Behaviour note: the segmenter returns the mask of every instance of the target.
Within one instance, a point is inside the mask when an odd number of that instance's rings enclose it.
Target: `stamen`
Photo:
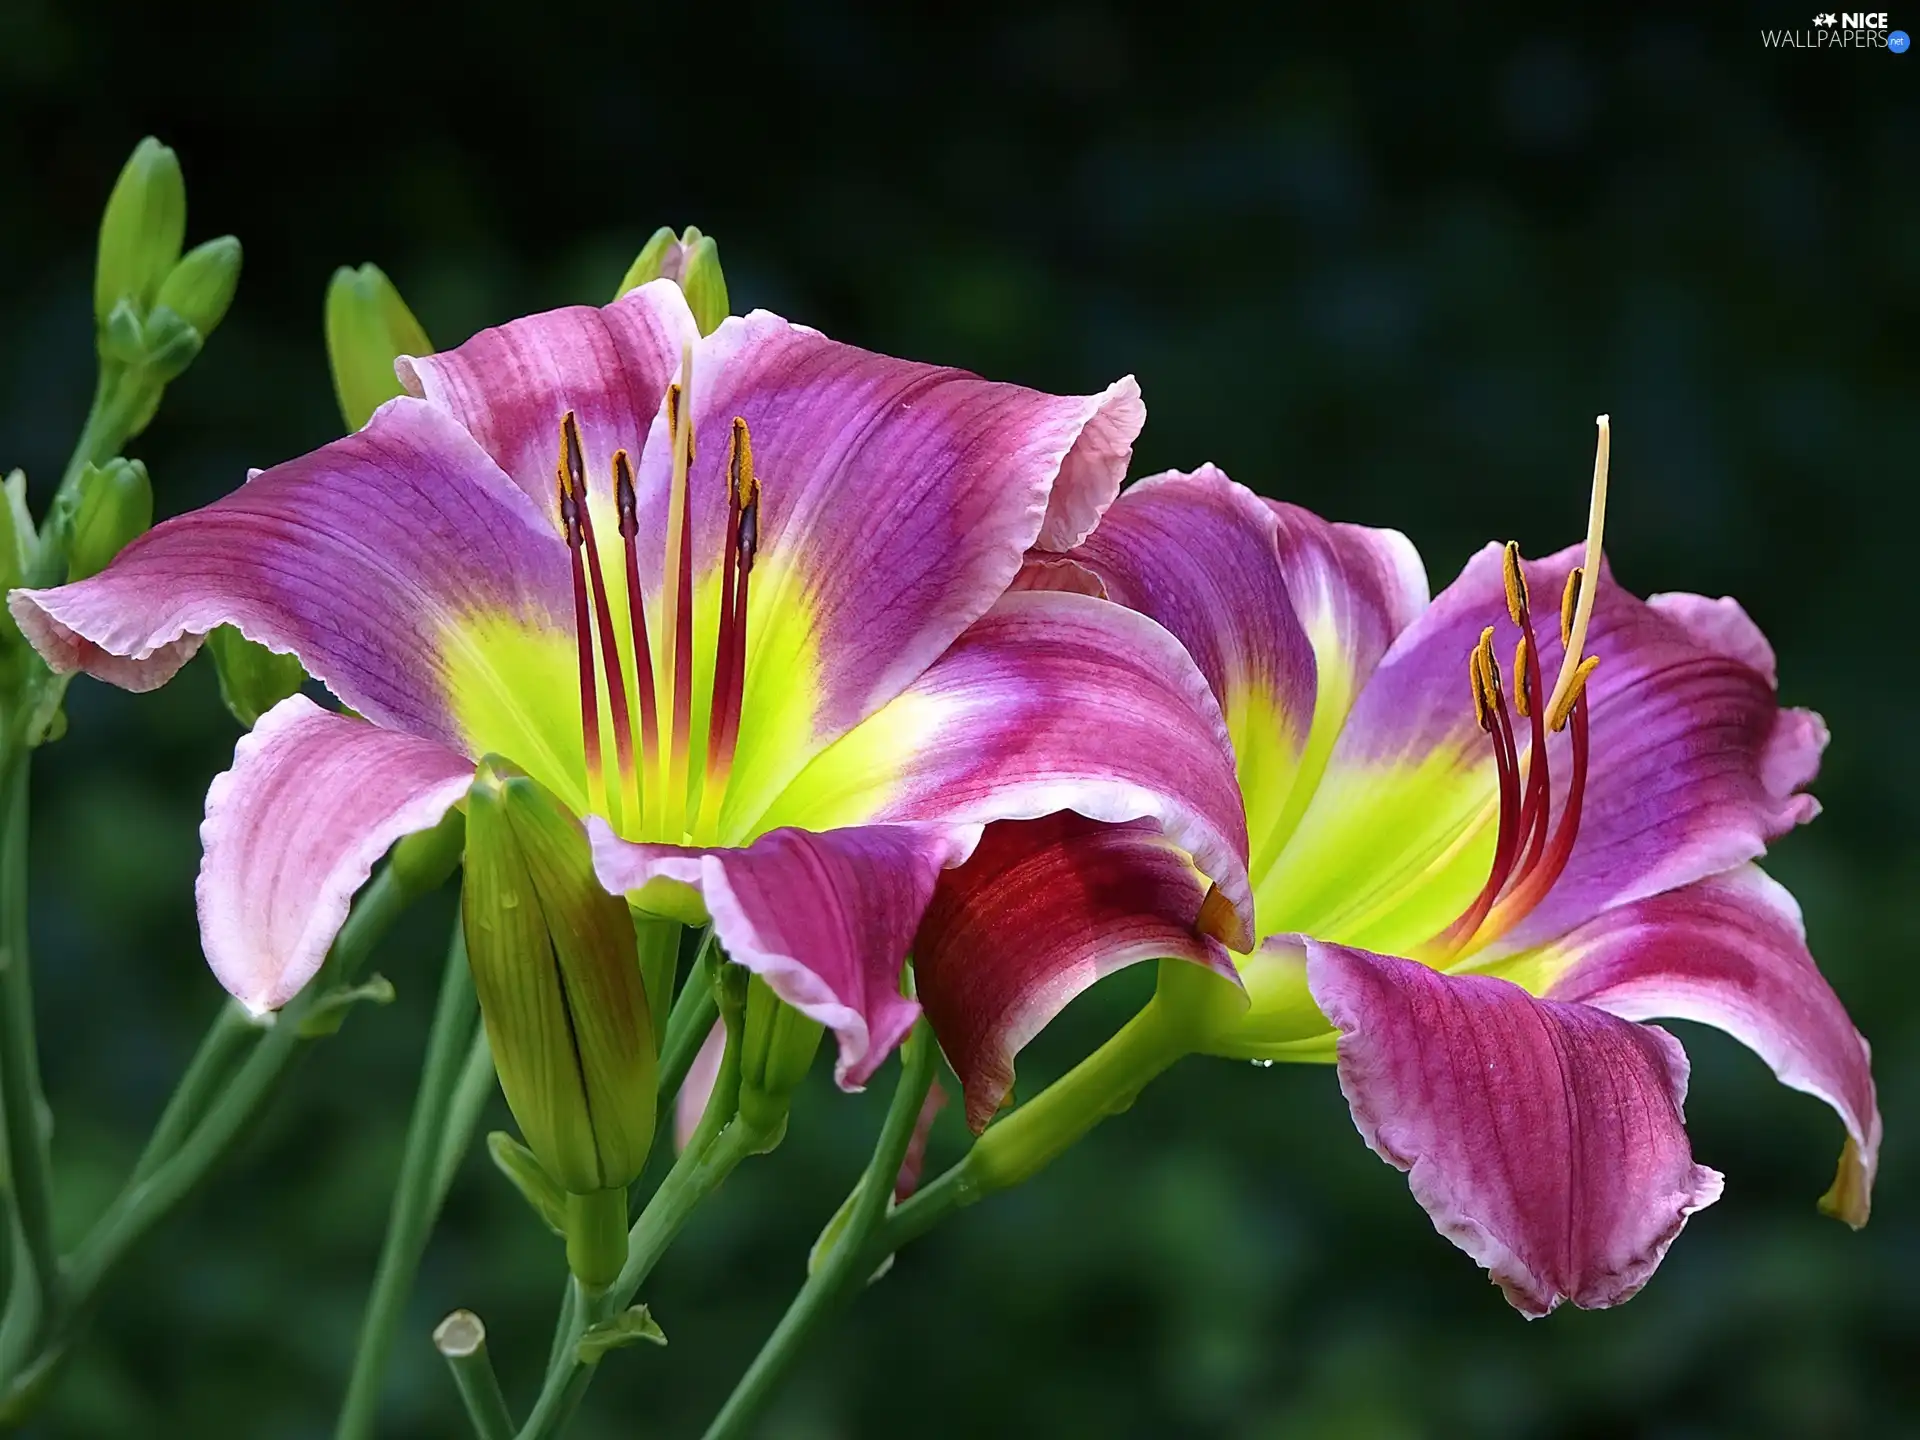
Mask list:
[[[1573,622],[1582,587],[1584,574],[1582,566],[1575,566],[1569,571],[1563,593],[1561,605],[1561,636],[1564,647],[1571,647]]]
[[[757,548],[759,485],[754,467],[750,435],[745,419],[736,416],[731,427],[728,452],[729,520],[723,571],[720,621],[717,633],[715,678],[709,718],[707,765],[701,808],[700,831],[707,834],[717,823],[738,740],[744,691],[745,654],[751,574]]]
[[[1600,577],[1610,451],[1610,416],[1603,414],[1595,419],[1598,430],[1588,525],[1582,566],[1583,576]],[[1550,714],[1560,712],[1583,652],[1598,586],[1582,580],[1573,617],[1564,624],[1565,654],[1552,697],[1546,708]]]
[[[556,486],[561,522],[571,554],[572,585],[587,788],[590,808],[603,814],[606,807],[606,791],[601,746],[593,644],[583,552],[583,531],[581,517],[583,508],[571,480],[563,432],[563,454],[556,462]]]
[[[1522,836],[1519,825],[1521,810],[1517,755],[1513,734],[1499,687],[1497,669],[1489,668],[1491,658],[1490,641],[1474,649],[1471,660],[1476,700],[1480,702],[1488,723],[1481,727],[1492,734],[1498,785],[1498,827],[1494,858],[1482,889],[1464,913],[1423,948],[1426,958],[1437,965],[1451,959],[1474,934],[1497,899],[1512,870]]]
[[[1562,875],[1571,856],[1581,820],[1589,754],[1589,740],[1586,707],[1577,697],[1570,711],[1571,727],[1572,770],[1565,808],[1543,861],[1518,883],[1510,894],[1495,907],[1469,943],[1489,944],[1503,936],[1534,910]]]
[[[1507,605],[1510,616],[1515,625],[1525,625],[1529,612],[1529,598],[1526,580],[1521,567],[1521,557],[1518,543],[1510,540],[1506,544],[1503,556],[1503,576]]]
[[[1476,722],[1482,732],[1491,732],[1489,704],[1480,666],[1480,653],[1477,646],[1470,654],[1469,661],[1470,683]]]
[[[592,579],[594,605],[623,794],[630,806],[638,807],[638,789],[634,770],[633,735],[628,702],[609,597],[592,524],[583,451],[574,412],[570,410],[562,418],[563,463],[572,492],[588,571]],[[605,802],[605,773],[589,789],[598,796],[597,812],[610,819]],[[597,753],[589,767],[605,770]],[[594,714],[595,741],[598,751],[597,708]]]
[[[616,504],[624,552],[630,630],[632,634],[640,718],[641,766],[650,776],[655,772],[658,760],[658,727],[654,677],[638,561],[637,531],[637,500],[628,452],[620,448],[613,457]],[[638,819],[640,812],[638,795],[628,796],[633,815]]]
[[[683,351],[680,383],[669,387],[666,404],[673,445],[672,474],[665,571],[667,596],[662,635],[666,647],[665,672],[670,678],[670,728],[663,767],[662,818],[671,839],[678,842],[687,822],[692,680],[692,561],[688,487],[693,455],[690,414],[692,406],[691,383],[692,354],[690,344]]]
[[[1514,662],[1515,676],[1515,709],[1521,718],[1530,716],[1532,691],[1530,677],[1534,669],[1528,635],[1523,634],[1517,643]]]
[[[1548,715],[1548,724],[1556,734],[1566,726],[1570,714],[1583,696],[1587,681],[1599,663],[1599,656],[1587,656],[1576,668],[1566,698]]]

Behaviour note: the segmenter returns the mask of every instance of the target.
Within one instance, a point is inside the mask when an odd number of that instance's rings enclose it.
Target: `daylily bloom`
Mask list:
[[[1253,1059],[1335,1060],[1357,1126],[1375,1152],[1403,1171],[1438,1228],[1481,1262],[1522,1312],[1617,1303],[1642,1286],[1688,1215],[1719,1196],[1722,1177],[1694,1161],[1681,1120],[1688,1061],[1671,1035],[1641,1021],[1672,1016],[1715,1024],[1756,1050],[1783,1082],[1831,1104],[1849,1137],[1824,1208],[1857,1226],[1866,1220],[1881,1131],[1867,1047],[1809,956],[1796,903],[1754,864],[1769,842],[1818,812],[1806,793],[1827,736],[1818,716],[1778,705],[1772,650],[1735,601],[1680,594],[1633,598],[1600,563],[1605,421],[1588,545],[1535,561],[1490,545],[1431,603],[1420,557],[1400,533],[1341,524],[1256,496],[1213,468],[1143,480],[1122,495],[1084,546],[1048,563],[1054,583],[1103,591],[1165,624],[1193,653],[1227,717],[1248,817],[1258,946],[1237,960],[1247,995],[1202,995],[1189,966],[1163,970],[1158,1003],[1182,1001],[1203,1024],[1195,1049]],[[1013,1054],[1078,991],[1117,965],[1213,943],[1192,933],[1201,893],[1162,837],[1072,821],[992,827],[971,863],[946,877],[915,949],[918,992],[966,1087],[971,1123],[983,1128],[1007,1093]]]
[[[701,336],[678,286],[661,279],[602,309],[566,308],[483,332],[456,350],[399,362],[405,388],[357,433],[262,473],[216,504],[158,526],[91,581],[10,597],[23,630],[52,664],[139,690],[165,682],[217,624],[299,659],[353,714],[292,697],[263,716],[209,792],[198,894],[205,953],[222,984],[256,1012],[284,1005],[314,974],[369,868],[398,837],[433,824],[467,792],[478,758],[497,754],[588,818],[600,880],[644,910],[713,924],[728,955],[839,1039],[839,1079],[854,1086],[871,1074],[918,1014],[899,986],[900,967],[937,874],[968,855],[986,822],[1060,810],[1161,824],[1249,917],[1244,827],[1223,732],[1206,687],[1176,640],[1146,618],[1080,595],[1006,594],[1030,549],[1058,553],[1082,541],[1116,493],[1144,412],[1131,378],[1094,397],[1065,398],[863,352],[759,311]]]

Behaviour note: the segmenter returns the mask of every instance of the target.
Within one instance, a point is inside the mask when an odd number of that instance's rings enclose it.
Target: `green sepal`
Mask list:
[[[85,579],[102,571],[129,542],[152,527],[153,497],[150,479],[143,462],[116,457],[103,466],[86,465],[76,485],[67,549],[69,582]]]
[[[382,975],[376,973],[363,982],[349,986],[340,986],[323,994],[298,1023],[298,1033],[305,1038],[321,1038],[336,1033],[353,1007],[362,1003],[382,1006],[392,1003],[396,994],[394,985]]]
[[[564,1235],[566,1215],[565,1195],[546,1172],[532,1152],[506,1132],[494,1130],[486,1136],[489,1155],[496,1168],[516,1189],[550,1230],[556,1235]]]
[[[434,352],[429,338],[386,274],[370,262],[355,269],[342,266],[332,276],[325,299],[324,326],[329,364],[342,417],[350,432],[361,429],[380,405],[404,392],[395,370],[395,362],[401,355],[426,356]]]
[[[690,227],[682,241],[685,253],[679,280],[699,330],[703,336],[715,332],[730,313],[728,291],[719,260],[717,242]]]
[[[170,271],[158,291],[156,306],[169,308],[197,332],[203,341],[211,336],[228,311],[236,291],[241,269],[242,249],[236,237],[229,235],[207,241],[187,253]]]
[[[150,136],[140,142],[121,171],[105,207],[100,232],[94,296],[96,320],[103,326],[122,299],[130,299],[141,314],[155,303],[160,287],[181,256],[186,220],[186,195],[176,153]]]
[[[145,376],[150,382],[167,383],[181,375],[203,349],[204,338],[199,330],[184,317],[165,305],[155,305],[141,326]]]
[[[577,1345],[577,1354],[580,1364],[590,1366],[595,1365],[610,1351],[645,1343],[661,1346],[669,1344],[666,1336],[645,1305],[634,1305],[617,1315],[589,1327]]]
[[[656,1057],[653,1028],[627,904],[598,885],[582,824],[555,795],[505,762],[491,756],[480,763],[468,795],[463,915],[473,975],[503,1091],[528,1146],[560,1187],[576,1195],[628,1185],[638,1176],[651,1147],[655,1121]]]
[[[222,625],[207,634],[205,647],[216,669],[221,697],[228,710],[242,726],[250,729],[263,713],[300,690],[308,677],[297,656],[278,653],[248,639],[232,625]]]

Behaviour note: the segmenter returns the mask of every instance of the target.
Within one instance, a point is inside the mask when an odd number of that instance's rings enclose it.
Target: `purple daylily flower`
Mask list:
[[[1102,593],[1156,618],[1188,646],[1218,700],[1234,745],[1250,831],[1257,946],[1235,958],[1247,999],[1225,1004],[1202,1049],[1249,1059],[1335,1060],[1356,1123],[1370,1146],[1403,1171],[1438,1228],[1480,1261],[1522,1312],[1617,1303],[1642,1286],[1689,1214],[1718,1198],[1722,1177],[1694,1161],[1681,1120],[1688,1062],[1672,1036],[1642,1021],[1675,1016],[1716,1025],[1752,1047],[1784,1082],[1832,1105],[1848,1135],[1825,1209],[1857,1227],[1866,1220],[1881,1131],[1867,1047],[1808,953],[1797,905],[1754,864],[1769,842],[1818,813],[1806,786],[1827,738],[1818,716],[1778,705],[1772,650],[1736,602],[1675,594],[1635,599],[1598,562],[1603,469],[1589,547],[1522,564],[1515,548],[1488,547],[1431,603],[1420,557],[1400,533],[1339,524],[1254,495],[1211,467],[1142,481],[1123,494],[1082,547],[1028,567],[1028,584]],[[1159,828],[1100,826],[1069,816],[990,828],[970,863],[944,877],[915,948],[917,990],[966,1087],[970,1122],[983,1128],[1008,1092],[1014,1054],[1076,993],[1115,966],[1164,955],[1222,966],[1205,887]]]
[[[50,663],[141,691],[165,682],[220,623],[300,661],[356,714],[335,713],[295,696],[264,716],[209,792],[198,900],[205,953],[221,983],[255,1011],[280,1007],[312,978],[369,868],[396,838],[433,824],[465,794],[477,758],[499,753],[589,818],[600,879],[641,909],[714,924],[728,954],[838,1036],[841,1082],[860,1084],[901,1039],[919,1011],[898,985],[902,961],[938,873],[968,856],[986,822],[1066,809],[1164,825],[1248,911],[1244,830],[1218,715],[1181,647],[1149,620],[1080,595],[1006,593],[1028,554],[1066,551],[1085,537],[1115,494],[1145,413],[1131,378],[1094,397],[1063,398],[864,352],[759,311],[700,337],[678,286],[658,280],[601,309],[567,308],[483,332],[454,351],[399,362],[406,389],[355,434],[261,473],[222,501],[154,528],[96,579],[10,596],[21,627]]]

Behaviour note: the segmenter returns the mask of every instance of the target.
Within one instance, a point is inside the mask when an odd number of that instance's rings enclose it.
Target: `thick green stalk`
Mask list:
[[[718,1009],[713,990],[707,978],[707,954],[717,944],[710,927],[702,939],[687,980],[673,1004],[665,1035],[658,1075],[658,1091],[663,1113],[670,1110],[693,1062],[712,1027]]]
[[[337,1440],[365,1440],[373,1434],[382,1381],[419,1264],[439,1212],[443,1193],[438,1184],[442,1152],[449,1140],[452,1105],[476,1027],[477,1010],[461,925],[456,919],[429,1037],[384,1241],[362,1325],[354,1363],[336,1427]]]
[[[163,1111],[133,1171],[131,1182],[143,1181],[176,1152],[209,1107],[238,1064],[240,1056],[262,1032],[262,1026],[235,1000],[224,1001]]]
[[[485,1330],[478,1316],[464,1309],[447,1316],[433,1332],[434,1343],[448,1365],[478,1440],[511,1440],[513,1429],[512,1417],[486,1347]]]
[[[903,1049],[901,1077],[868,1166],[856,1188],[846,1222],[707,1431],[705,1440],[721,1440],[746,1434],[816,1327],[874,1270],[866,1264],[867,1243],[885,1214],[935,1072],[937,1049],[924,1019]]]
[[[45,1327],[57,1322],[65,1298],[52,1230],[51,1167],[43,1120],[45,1108],[37,1056],[27,934],[27,894],[29,758],[25,749],[8,748],[0,757],[0,935],[0,1109],[3,1113],[13,1219],[19,1241],[4,1324],[0,1322],[0,1387],[9,1382]]]
[[[577,1408],[591,1380],[594,1366],[580,1362],[578,1343],[591,1326],[624,1310],[699,1204],[712,1194],[742,1160],[767,1148],[775,1137],[738,1118],[739,1061],[736,1036],[730,1035],[718,1082],[699,1126],[629,1232],[627,1261],[613,1285],[597,1296],[587,1296],[576,1287],[563,1311],[546,1378],[534,1409],[518,1440],[547,1440],[559,1434]]]
[[[442,1204],[469,1149],[481,1115],[498,1087],[484,1026],[477,1026],[449,1104],[442,1141],[435,1167],[434,1191],[437,1206]]]

